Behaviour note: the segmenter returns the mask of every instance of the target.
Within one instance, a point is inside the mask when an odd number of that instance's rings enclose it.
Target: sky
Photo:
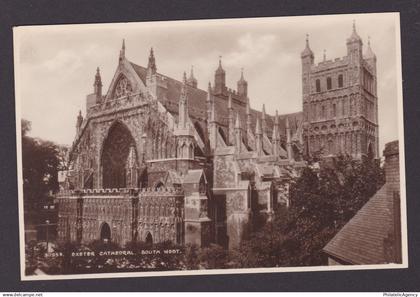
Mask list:
[[[300,52],[304,49],[306,34],[309,34],[309,42],[317,63],[322,60],[324,49],[328,59],[346,56],[346,39],[351,35],[353,19],[366,48],[369,35],[372,48],[377,57],[380,152],[384,149],[384,144],[398,138],[398,123],[403,122],[398,117],[398,88],[401,77],[397,54],[400,50],[397,37],[396,14],[384,13],[380,14],[366,14],[214,20],[100,24],[32,26],[20,27],[14,31],[15,46],[17,114],[31,122],[32,128],[30,135],[63,144],[71,144],[75,136],[76,117],[80,109],[84,116],[86,95],[93,92],[93,84],[96,67],[100,67],[104,94],[107,90],[117,67],[122,38],[126,44],[126,57],[132,62],[146,67],[150,48],[154,49],[158,72],[181,80],[183,71],[189,72],[192,64],[199,88],[206,90],[209,80],[213,83],[219,57],[226,72],[227,87],[235,89],[242,67],[247,81],[251,107],[259,110],[265,104],[267,113],[274,114],[276,108],[280,114],[302,111],[301,68]]]

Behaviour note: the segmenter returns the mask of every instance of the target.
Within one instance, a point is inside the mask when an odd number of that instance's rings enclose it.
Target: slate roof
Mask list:
[[[176,119],[178,115],[178,102],[180,97],[182,82],[159,73],[157,74],[166,80],[167,84],[167,89],[166,96],[161,95],[158,99]],[[207,95],[207,91],[189,86],[187,88],[189,110],[189,114],[196,119],[205,119],[207,114],[207,107],[206,103]],[[288,116],[292,135],[294,135],[302,120],[302,111],[285,115],[279,115],[279,128],[281,134],[285,135],[285,117]],[[215,102],[216,119],[221,124],[226,126],[227,124],[226,120],[228,116],[227,99],[216,95]],[[146,83],[147,68],[131,62],[129,62],[142,81]],[[274,122],[274,116],[267,114],[266,116],[267,136],[271,139],[272,133],[272,129]],[[253,132],[255,132],[256,118],[262,115],[261,111],[251,109],[251,125],[253,128]],[[246,118],[245,107],[242,107],[244,111],[240,113],[242,127],[245,129],[246,125]],[[235,111],[240,106],[235,106],[234,102],[234,107]],[[269,113],[273,114],[276,112],[268,110]],[[263,102],[261,99],[261,106]]]
[[[182,183],[182,179],[179,175],[177,171],[173,170],[168,170],[167,181],[169,180],[173,184],[180,184]]]
[[[184,178],[183,182],[184,184],[199,183],[201,177],[204,173],[202,169],[198,169],[194,170],[189,170],[187,174]]]
[[[325,253],[351,264],[378,264],[387,263],[384,247],[384,241],[393,230],[393,204],[392,195],[387,195],[387,185],[385,184],[356,214],[336,235],[324,248]]]

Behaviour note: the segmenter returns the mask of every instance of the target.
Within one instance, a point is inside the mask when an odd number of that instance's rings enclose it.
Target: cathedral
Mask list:
[[[207,90],[199,89],[192,68],[189,76],[184,72],[179,80],[159,73],[153,49],[150,50],[147,67],[140,66],[127,59],[124,40],[118,58],[118,65],[108,90],[103,92],[99,67],[95,75],[93,93],[86,96],[86,114],[79,113],[76,124],[76,135],[69,154],[69,169],[56,197],[59,206],[58,237],[60,241],[73,241],[86,244],[96,240],[112,241],[122,246],[130,242],[144,242],[150,244],[168,241],[181,245],[194,244],[201,246],[216,243],[230,249],[238,246],[247,233],[258,227],[258,222],[271,219],[280,205],[288,205],[288,182],[306,166],[305,157],[314,154],[328,155],[347,154],[357,158],[369,153],[378,156],[378,136],[376,82],[376,58],[369,46],[366,55],[362,54],[362,41],[354,29],[347,43],[348,55],[333,61],[325,59],[316,66],[308,39],[302,55],[303,112],[284,115],[266,113],[264,104],[260,112],[251,108],[247,82],[242,71],[235,90],[226,86],[226,73],[220,60],[215,71],[213,84],[209,82]]]

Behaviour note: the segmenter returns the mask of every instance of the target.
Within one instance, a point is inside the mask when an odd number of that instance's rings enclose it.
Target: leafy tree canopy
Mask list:
[[[273,220],[268,222],[262,229],[255,232],[241,246],[234,254],[235,265],[239,267],[295,266],[324,265],[326,260],[322,249],[332,238],[380,188],[384,183],[384,173],[378,162],[369,156],[360,160],[355,160],[347,156],[340,156],[336,158],[323,160],[320,165],[312,163],[302,171],[301,175],[292,181],[290,188],[290,208],[278,212]]]
[[[22,134],[22,156],[23,178],[24,201],[29,204],[28,207],[34,206],[39,201],[43,199],[50,191],[54,192],[58,190],[58,181],[57,176],[60,163],[59,154],[59,147],[55,144],[53,142],[31,137],[28,134],[31,128],[31,123],[28,121],[23,119],[21,124]]]

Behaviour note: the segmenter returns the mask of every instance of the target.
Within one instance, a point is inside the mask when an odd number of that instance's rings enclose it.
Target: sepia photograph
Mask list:
[[[367,269],[408,268],[400,27],[399,13],[358,14],[90,24],[18,26],[13,29],[15,77],[21,276],[22,280],[96,278]]]

